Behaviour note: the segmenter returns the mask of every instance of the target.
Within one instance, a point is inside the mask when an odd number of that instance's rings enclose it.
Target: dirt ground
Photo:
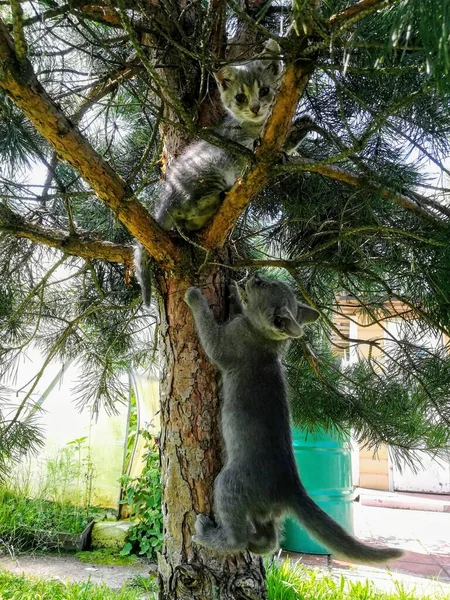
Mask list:
[[[156,565],[143,561],[139,561],[133,565],[121,566],[98,565],[82,562],[72,555],[44,555],[34,554],[32,555],[20,555],[14,559],[4,556],[0,557],[0,570],[7,570],[17,574],[31,575],[36,577],[57,579],[61,581],[83,582],[89,580],[95,584],[104,583],[113,589],[120,589],[127,580],[131,579],[137,574],[147,576],[156,571]]]

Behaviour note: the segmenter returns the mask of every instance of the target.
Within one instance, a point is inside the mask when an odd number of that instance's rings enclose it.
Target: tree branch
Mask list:
[[[282,147],[290,129],[298,102],[307,84],[313,69],[313,63],[304,61],[297,62],[289,62],[286,66],[283,79],[271,115],[268,120],[261,137],[261,143],[255,154],[255,160],[242,179],[238,179],[232,189],[228,192],[224,201],[213,218],[210,224],[200,237],[202,246],[207,248],[222,247],[228,235],[233,228],[239,216],[252,199],[264,186],[268,182],[275,163],[279,160]]]
[[[442,222],[437,217],[421,205],[419,201],[415,201],[407,196],[403,194],[387,189],[380,184],[370,179],[366,176],[355,175],[341,168],[332,165],[317,163],[309,159],[299,158],[294,160],[290,160],[288,164],[278,166],[279,171],[289,172],[300,171],[314,172],[336,180],[344,182],[356,187],[370,189],[381,194],[381,196],[388,199],[423,218],[436,224]]]
[[[90,185],[97,195],[114,213],[117,217],[139,241],[163,269],[172,269],[181,257],[181,250],[166,232],[162,230],[156,222],[139,201],[134,198],[126,183],[92,147],[65,115],[57,104],[53,102],[35,76],[30,62],[26,59],[20,64],[15,54],[13,42],[3,22],[0,20],[0,86],[11,99],[26,115],[40,134],[54,147],[60,157],[67,161],[84,179]]]
[[[354,4],[340,12],[333,15],[329,18],[329,25],[334,29],[338,29],[342,24],[351,25],[365,17],[370,13],[387,7],[395,3],[398,0],[361,0],[355,4]]]
[[[43,22],[58,16],[69,14],[78,10],[87,16],[95,20],[110,26],[121,26],[120,19],[112,8],[100,0],[90,1],[92,0],[71,0],[69,3],[57,6],[23,21],[24,26],[30,26],[37,22]]]
[[[87,259],[97,259],[129,265],[133,264],[133,249],[129,246],[114,243],[109,241],[95,240],[88,234],[71,235],[63,231],[46,228],[40,225],[26,222],[24,218],[12,211],[4,204],[0,204],[0,232],[9,233],[19,238],[25,238],[38,243],[61,250],[65,253]]]
[[[208,15],[211,20],[211,33],[209,42],[209,46],[212,54],[217,58],[222,58],[225,51],[225,40],[226,18],[226,14],[227,0],[211,0]]]
[[[129,62],[124,64],[114,71],[105,75],[93,85],[86,97],[77,110],[71,117],[72,122],[78,124],[84,115],[91,107],[105,96],[117,89],[121,83],[134,77],[140,71],[144,68],[134,59]]]

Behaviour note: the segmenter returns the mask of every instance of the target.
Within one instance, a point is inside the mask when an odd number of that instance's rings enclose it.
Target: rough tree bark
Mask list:
[[[162,431],[161,440],[164,534],[164,547],[158,562],[161,589],[160,600],[235,600],[266,599],[264,572],[261,559],[248,553],[234,557],[218,555],[194,545],[191,538],[197,512],[212,514],[212,492],[214,480],[221,466],[221,441],[218,427],[219,395],[218,373],[205,356],[198,340],[190,312],[183,299],[186,289],[194,283],[193,278],[166,276],[159,280],[162,293],[160,303],[161,322],[160,341],[162,363],[161,382],[161,417]],[[199,282],[218,318],[224,319],[227,306],[225,276],[223,270],[217,270]]]

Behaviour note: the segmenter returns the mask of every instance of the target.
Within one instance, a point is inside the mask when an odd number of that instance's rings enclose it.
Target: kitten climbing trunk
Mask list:
[[[214,554],[191,543],[196,514],[200,512],[212,514],[212,493],[214,480],[221,467],[221,441],[219,429],[219,374],[206,358],[197,338],[191,313],[183,299],[186,289],[193,284],[200,285],[218,317],[223,318],[225,314],[225,279],[223,271],[217,271],[202,282],[172,277],[160,278],[161,297],[160,306],[161,317],[160,338],[161,358],[163,362],[161,381],[161,440],[164,535],[164,547],[159,558],[160,600],[264,600],[266,596],[263,565],[260,559],[248,553],[233,557]]]
[[[200,512],[212,514],[214,480],[221,467],[222,444],[219,429],[219,383],[218,372],[205,357],[196,333],[191,312],[183,299],[185,290],[192,285],[200,285],[220,318],[226,313],[225,276],[223,271],[216,271],[202,282],[188,277],[191,265],[178,266],[178,275],[173,273],[159,276],[157,284],[161,294],[160,306],[161,404],[161,454],[164,530],[164,545],[158,561],[161,600],[266,600],[265,575],[261,559],[248,553],[236,556],[217,555],[193,544],[192,537],[196,515]],[[198,99],[202,99],[197,115],[197,124],[202,127],[212,126],[218,122],[222,109],[218,93],[205,77],[203,81],[204,90],[199,88],[203,78],[194,61],[181,66],[181,71],[171,68],[162,72],[167,85],[186,106],[197,107]],[[219,59],[223,56],[225,36],[224,17],[227,3],[213,0],[209,7],[217,25],[212,32],[211,45]],[[178,127],[171,127],[170,123],[162,131],[164,142],[163,162],[168,162],[180,153],[187,140],[181,135]],[[169,4],[189,21],[189,27],[202,22],[202,4],[184,0],[175,3],[169,0]],[[193,40],[202,40],[201,36],[191,30]],[[167,56],[168,48],[163,48],[167,64],[173,64]],[[256,31],[246,35],[256,42]],[[247,47],[247,57],[252,55],[252,45]],[[180,115],[172,114],[172,120],[177,123]],[[264,0],[250,0],[250,4],[260,3]],[[238,32],[244,26],[240,22]]]

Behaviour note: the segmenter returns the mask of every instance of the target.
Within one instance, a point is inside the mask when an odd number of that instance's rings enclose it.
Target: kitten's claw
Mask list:
[[[201,291],[196,287],[190,287],[186,292],[184,298],[185,302],[190,306],[192,306],[195,302],[197,300],[202,297]]]

